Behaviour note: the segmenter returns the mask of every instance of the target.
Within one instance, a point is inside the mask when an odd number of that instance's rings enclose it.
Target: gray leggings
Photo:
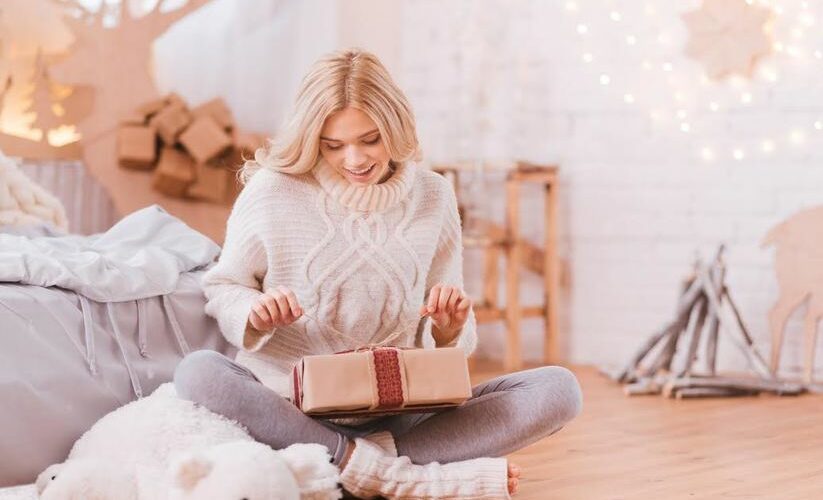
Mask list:
[[[557,431],[580,412],[582,401],[580,388],[574,375],[567,369],[556,366],[546,366],[504,375],[475,386],[472,397],[459,407],[438,413],[423,413],[386,416],[357,426],[343,426],[307,416],[294,406],[290,401],[264,386],[250,370],[216,351],[200,350],[187,355],[176,368],[173,381],[179,395],[246,426],[252,437],[276,449],[284,448],[295,443],[319,443],[328,447],[334,464],[339,464],[345,453],[348,440],[381,431],[389,431],[394,437],[398,455],[408,456],[413,463],[424,464],[435,461],[446,463],[482,457],[503,456],[535,442]]]

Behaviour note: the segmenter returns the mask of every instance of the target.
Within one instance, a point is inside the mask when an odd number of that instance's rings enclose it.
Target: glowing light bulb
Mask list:
[[[789,134],[789,139],[792,144],[798,145],[802,144],[805,140],[805,133],[800,129],[793,129]]]
[[[815,50],[814,53],[814,57],[818,59],[819,59],[823,58],[823,51],[819,50]]]
[[[567,11],[577,11],[578,7],[576,3],[575,2],[569,1],[570,2],[566,2],[565,7]]]
[[[681,122],[680,128],[682,132],[686,133],[690,132],[690,127],[689,123],[685,122],[683,122],[682,124]]]
[[[740,99],[741,102],[745,104],[750,104],[752,101],[752,94],[748,92],[744,92],[746,93],[741,94]]]
[[[599,79],[600,83],[603,85],[608,85],[610,82],[610,77],[606,74],[602,74]]]
[[[626,36],[625,40],[628,45],[635,45],[637,41],[636,37],[632,35],[627,35],[629,36]]]
[[[643,69],[646,70],[651,70],[653,66],[651,62],[647,60],[644,60],[642,64]]]
[[[819,120],[818,120],[814,122],[814,128],[817,130],[823,130],[823,122],[822,122]]]
[[[635,101],[635,99],[633,95],[629,93],[628,93],[624,95],[624,101],[629,104],[634,103]]]
[[[761,144],[761,148],[763,152],[768,153],[769,153],[773,152],[775,148],[775,143],[771,140],[764,140]]]
[[[745,155],[743,150],[739,148],[735,148],[732,152],[732,155],[735,160],[739,161],[743,159]]]
[[[679,102],[683,102],[685,100],[685,96],[680,92],[675,92],[674,96],[675,100]]]
[[[773,45],[774,50],[778,52],[782,52],[784,49],[784,44],[781,42],[775,42]]]
[[[680,119],[685,119],[685,118],[687,114],[686,110],[680,109],[676,112],[676,116]]]
[[[622,18],[621,14],[620,13],[616,11],[612,11],[610,14],[610,18],[614,21],[617,22],[621,20]]]
[[[710,110],[714,112],[718,111],[719,110],[719,106],[717,102],[710,102],[709,107]]]
[[[714,152],[711,148],[707,147],[703,147],[701,150],[701,156],[703,160],[708,161],[713,161],[715,157]]]
[[[588,29],[587,25],[583,24],[578,24],[576,29],[577,29],[578,34],[582,34],[581,35],[588,33]]]
[[[673,70],[673,65],[669,62],[667,62],[662,65],[662,69],[665,71],[669,72]]]
[[[593,55],[590,53],[587,53],[583,54],[582,58],[585,63],[589,63],[593,61]]]

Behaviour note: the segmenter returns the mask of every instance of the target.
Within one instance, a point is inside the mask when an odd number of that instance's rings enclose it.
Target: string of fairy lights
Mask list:
[[[782,79],[791,77],[794,71],[809,71],[809,66],[815,62],[823,62],[823,48],[816,46],[813,34],[817,21],[809,1],[745,0],[747,4],[771,10],[771,20],[764,27],[772,42],[772,53],[758,60],[750,79],[735,75],[717,81],[711,79],[699,69],[700,62],[685,59],[683,44],[677,43],[671,31],[671,20],[661,16],[677,16],[679,21],[680,11],[661,2],[632,3],[631,13],[624,12],[613,0],[605,4],[571,0],[564,3],[564,8],[579,39],[581,63],[593,69],[592,73],[601,87],[610,91],[626,106],[643,107],[655,127],[673,126],[678,133],[690,134],[697,145],[696,156],[706,162],[728,159],[739,161],[761,155],[765,157],[787,148],[799,148],[806,144],[811,135],[823,131],[823,115],[809,119],[807,113],[783,129],[753,139],[749,137],[735,145],[715,146],[711,139],[711,121],[723,111],[749,109],[757,104],[769,103],[769,93],[778,86]],[[612,54],[614,43],[620,45],[628,58],[637,61],[643,82],[639,84],[626,76],[625,66],[617,76],[609,73],[608,57],[599,67],[600,58],[590,42],[594,36],[601,45],[606,40]],[[643,26],[661,26],[650,31],[629,28],[640,24],[634,16],[643,16]],[[649,92],[649,82],[666,82],[663,92]]]

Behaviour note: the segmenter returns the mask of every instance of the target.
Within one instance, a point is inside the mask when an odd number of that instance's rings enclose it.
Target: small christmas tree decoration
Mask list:
[[[768,31],[768,25],[772,12],[766,8],[755,6],[744,0],[704,0],[700,8],[683,14],[682,17],[689,31],[689,38],[686,50],[687,56],[702,62],[709,77],[719,79],[735,73],[750,77],[758,59],[770,53],[772,44]]]
[[[170,147],[164,147],[161,152],[160,159],[154,174],[153,183],[153,187],[159,191],[170,196],[179,197],[183,197],[186,193],[188,189],[196,181],[196,173],[194,161],[184,152],[176,148]]]
[[[205,163],[215,158],[227,150],[232,144],[231,136],[219,125],[212,119],[207,116],[201,116],[192,123],[180,136],[180,142],[198,163]]]
[[[154,168],[156,157],[156,135],[155,131],[152,127],[140,125],[126,125],[120,127],[118,131],[117,146],[118,163],[123,167],[135,169],[147,170]]]

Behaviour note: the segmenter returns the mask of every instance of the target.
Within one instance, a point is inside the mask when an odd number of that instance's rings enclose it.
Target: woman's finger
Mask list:
[[[437,311],[442,313],[447,311],[446,307],[451,296],[454,292],[454,287],[443,287],[440,292],[439,299],[437,305]]]
[[[302,315],[302,311],[300,307],[297,299],[293,291],[285,287],[279,287],[280,292],[284,295],[286,299],[292,315],[295,319]]]
[[[275,298],[271,295],[267,294],[264,301],[265,306],[267,309],[270,316],[270,322],[274,323],[278,322],[281,316],[281,313],[278,306]]]
[[[455,289],[452,293],[449,299],[446,307],[447,307],[448,312],[452,313],[456,312],[456,307],[455,307],[458,302],[463,296],[462,291]]]
[[[288,301],[285,295],[278,292],[275,296],[275,300],[277,305],[280,312],[280,321],[288,321],[292,317],[291,312]]]
[[[458,301],[455,307],[455,312],[459,312],[467,310],[471,307],[472,303],[471,299],[463,295]]]
[[[433,313],[436,311],[441,289],[441,284],[436,284],[438,285],[433,286],[430,292],[427,305],[429,313]]]
[[[258,302],[258,303],[254,304],[252,308],[253,313],[264,323],[271,323],[271,318],[269,314],[264,305]]]

